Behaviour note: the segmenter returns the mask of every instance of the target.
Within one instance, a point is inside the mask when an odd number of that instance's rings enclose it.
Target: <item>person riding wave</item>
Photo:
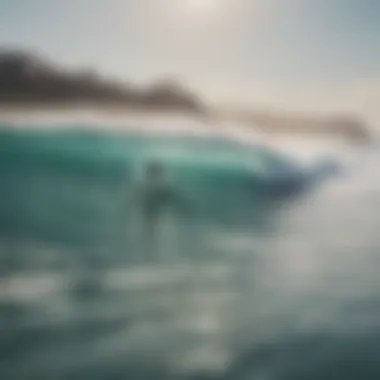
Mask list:
[[[138,211],[141,217],[141,225],[144,243],[148,245],[148,251],[155,250],[160,228],[162,224],[162,219],[168,210],[183,211],[188,208],[188,205],[178,188],[168,179],[164,166],[159,161],[150,161],[146,166],[142,178],[139,180],[134,198],[136,202]]]

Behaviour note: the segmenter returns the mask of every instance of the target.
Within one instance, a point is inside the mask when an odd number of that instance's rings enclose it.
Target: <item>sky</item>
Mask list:
[[[359,113],[377,112],[380,99],[380,0],[0,0],[0,47],[34,50],[53,60],[73,68],[92,67],[105,75],[138,85],[144,85],[163,77],[176,77],[199,92],[210,102],[228,104],[311,112],[324,112],[348,110]]]

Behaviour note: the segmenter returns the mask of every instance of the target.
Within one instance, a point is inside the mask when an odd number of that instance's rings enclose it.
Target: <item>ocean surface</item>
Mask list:
[[[152,135],[66,125],[62,128],[39,128],[25,124],[20,128],[3,123],[0,134],[0,380],[49,379],[148,379],[357,380],[380,380],[380,176],[380,149],[377,145],[359,146],[336,141],[277,140],[272,143],[306,168],[325,158],[337,160],[342,168],[338,175],[317,183],[306,192],[282,201],[265,199],[251,180],[251,171],[266,172],[257,150],[224,138],[192,136],[176,136],[166,133]],[[167,211],[160,222],[159,237],[153,247],[146,244],[137,210],[130,195],[145,163],[152,158],[162,160],[171,178],[191,206],[184,212]]]

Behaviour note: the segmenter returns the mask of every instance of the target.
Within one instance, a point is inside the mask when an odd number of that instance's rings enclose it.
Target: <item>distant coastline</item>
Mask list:
[[[172,78],[159,80],[145,89],[105,78],[92,69],[82,70],[68,70],[37,55],[21,51],[0,51],[0,119],[5,115],[20,114],[50,111],[92,109],[103,112],[119,114],[138,113],[181,114],[198,117],[205,121],[227,120],[260,129],[263,133],[312,136],[338,136],[354,140],[369,140],[370,132],[365,122],[356,116],[340,115],[310,117],[282,114],[276,111],[260,112],[253,107],[249,109],[242,109],[223,107],[212,107],[178,81]]]
[[[185,112],[200,113],[206,112],[206,107],[199,97],[194,94],[175,79],[161,79],[144,89],[118,82],[105,78],[92,69],[69,71],[46,59],[31,53],[16,51],[0,51],[0,107],[23,107],[28,108],[35,107],[66,106],[70,105],[87,104],[102,106],[107,106],[145,109],[180,110]]]
[[[340,114],[333,115],[317,116],[310,115],[308,116],[293,114],[282,113],[274,111],[270,112],[261,112],[254,110],[223,110],[221,118],[237,121],[249,125],[256,125],[262,132],[270,134],[292,134],[306,136],[331,136],[344,137],[353,140],[368,141],[371,137],[371,133],[369,127],[364,120],[357,116]]]

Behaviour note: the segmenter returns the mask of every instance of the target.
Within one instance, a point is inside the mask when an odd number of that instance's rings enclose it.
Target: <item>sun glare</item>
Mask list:
[[[185,11],[189,12],[200,13],[200,14],[213,12],[218,8],[218,4],[222,0],[178,0],[178,2],[183,2],[183,7]]]
[[[207,25],[208,28],[214,28],[228,13],[226,8],[227,0],[166,0],[166,5],[165,9],[166,17],[170,17],[170,23],[181,29],[191,26],[203,27]]]

